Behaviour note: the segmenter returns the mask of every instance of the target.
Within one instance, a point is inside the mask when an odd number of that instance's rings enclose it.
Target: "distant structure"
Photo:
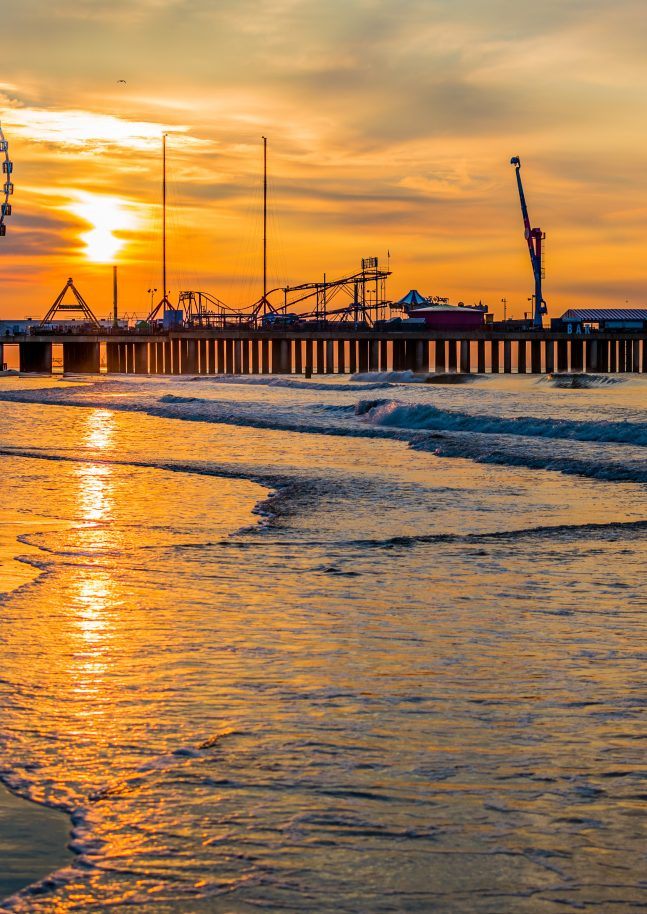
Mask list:
[[[511,164],[515,167],[517,184],[520,200],[526,240],[528,246],[534,279],[533,311],[534,315],[533,322],[535,328],[540,330],[543,326],[543,315],[547,314],[547,307],[542,292],[542,280],[544,276],[544,268],[542,248],[542,243],[545,239],[545,235],[540,228],[532,228],[529,217],[520,171],[521,167],[520,159],[517,155],[511,159]]]
[[[73,279],[69,278],[66,284],[61,291],[41,322],[41,327],[56,320],[66,320],[69,313],[73,312],[79,315],[81,320],[94,326],[99,328],[99,322],[89,306],[74,284]],[[69,288],[74,296],[74,301],[70,303],[64,303],[64,299]],[[62,318],[58,317],[61,312],[66,316]]]
[[[5,219],[11,215],[12,209],[9,200],[14,191],[14,186],[12,181],[13,165],[9,157],[8,144],[0,124],[0,155],[4,155],[4,159],[2,163],[2,169],[4,177],[2,192],[4,196],[3,202],[0,205],[0,237],[6,236],[6,228]]]
[[[412,289],[395,304],[394,308],[402,308],[408,316],[410,322],[416,323],[420,322],[430,329],[439,330],[468,330],[480,328],[484,323],[485,315],[488,310],[487,306],[466,306],[462,303],[452,306],[447,298],[437,296],[431,297],[424,297],[416,289]],[[397,317],[392,323],[398,321]]]
[[[575,308],[567,310],[560,318],[551,320],[551,329],[560,332],[565,332],[578,334],[585,333],[610,331],[610,332],[627,330],[632,331],[647,331],[647,308]]]

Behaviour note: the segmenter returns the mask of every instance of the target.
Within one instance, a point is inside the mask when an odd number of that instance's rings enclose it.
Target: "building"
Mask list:
[[[569,309],[559,318],[551,320],[551,329],[558,331],[579,334],[594,331],[636,331],[647,330],[647,308],[629,308],[623,309],[601,308],[590,308],[586,309]]]
[[[423,320],[428,328],[436,330],[471,330],[483,327],[487,306],[482,305],[474,306],[465,306],[462,302],[458,305],[450,305],[448,299],[436,297],[423,297],[417,290],[413,289],[396,303],[402,307],[411,319]]]

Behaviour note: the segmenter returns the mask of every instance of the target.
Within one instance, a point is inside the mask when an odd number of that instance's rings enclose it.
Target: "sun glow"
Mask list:
[[[77,192],[78,201],[67,207],[72,213],[92,226],[90,230],[82,233],[80,237],[85,246],[84,254],[88,260],[97,263],[113,262],[127,242],[122,233],[130,231],[136,228],[138,221],[132,210],[124,200],[115,197],[98,195],[85,192]]]

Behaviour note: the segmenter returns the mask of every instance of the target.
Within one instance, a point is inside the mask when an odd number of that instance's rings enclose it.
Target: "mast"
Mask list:
[[[117,269],[117,265],[113,265],[113,327],[116,328],[118,327],[118,286]]]
[[[166,144],[167,134],[162,134],[162,298],[149,313],[146,321],[150,322],[156,319],[161,308],[162,310],[162,315],[165,316],[167,311],[171,309],[171,305],[167,297],[167,250],[166,227],[167,191],[166,166]]]
[[[263,136],[263,205],[263,301],[267,300],[267,138]]]
[[[163,296],[162,301],[165,305],[164,309],[166,312],[166,302],[167,288],[166,284],[167,278],[166,249],[166,134],[163,134],[162,141],[162,286]]]

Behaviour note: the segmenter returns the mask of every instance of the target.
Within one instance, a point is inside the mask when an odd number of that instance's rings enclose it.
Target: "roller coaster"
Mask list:
[[[181,291],[179,297],[179,307],[183,313],[185,326],[218,328],[243,327],[251,328],[306,322],[315,326],[339,322],[358,327],[372,327],[377,320],[384,319],[391,302],[386,299],[386,281],[391,271],[381,269],[377,257],[363,258],[360,271],[330,281],[324,276],[322,280],[271,289],[247,309],[234,309],[212,294],[202,291]]]

